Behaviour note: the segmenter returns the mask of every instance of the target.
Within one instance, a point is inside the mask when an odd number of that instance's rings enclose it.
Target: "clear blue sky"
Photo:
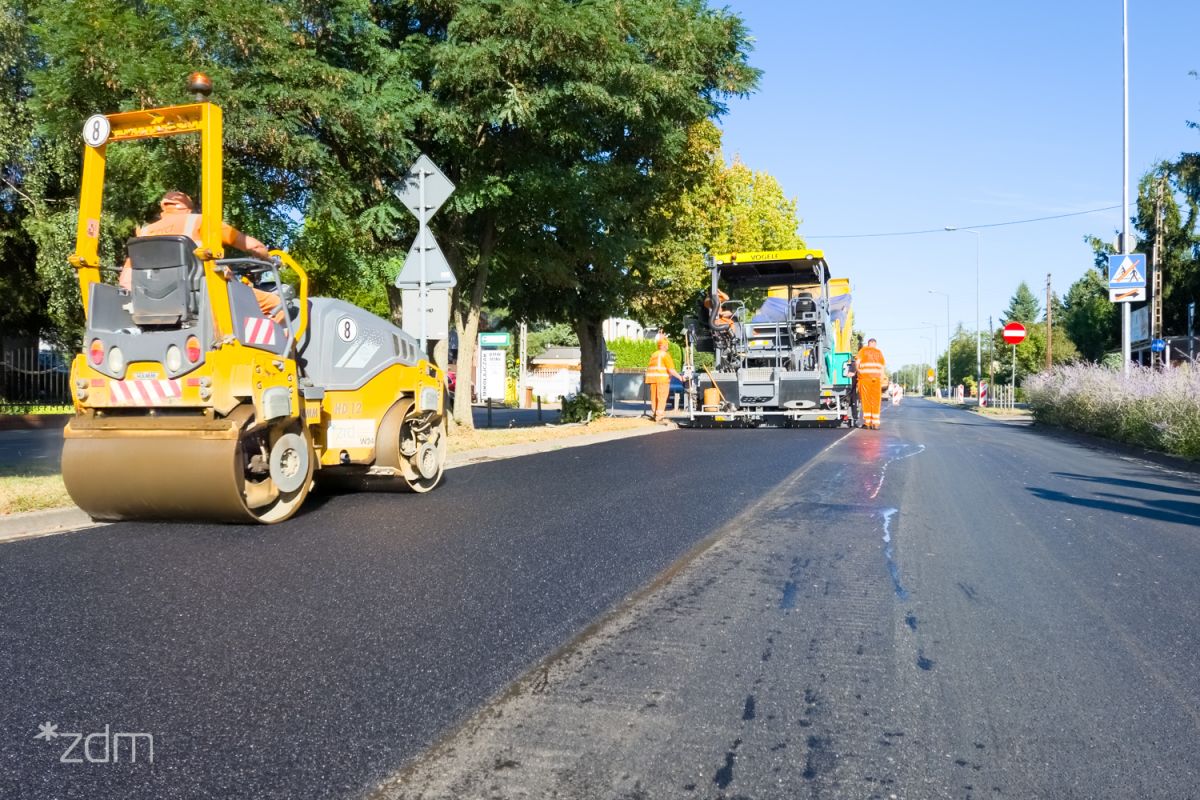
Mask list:
[[[758,93],[732,103],[723,123],[725,152],[777,177],[788,195],[798,197],[802,232],[810,247],[823,249],[834,273],[852,279],[857,328],[878,338],[891,366],[928,361],[925,322],[938,323],[939,350],[945,347],[946,301],[928,289],[949,292],[951,325],[975,329],[975,235],[960,232],[884,238],[839,239],[832,236],[995,223],[1120,205],[1122,176],[1121,0],[1089,0],[899,3],[881,0],[848,3],[736,0],[729,7],[744,17],[756,42],[751,62],[765,72]],[[1200,81],[1187,74],[1200,68],[1200,0],[1130,0],[1131,195],[1139,177],[1157,161],[1200,149],[1200,132],[1186,127],[1186,120],[1200,120]],[[983,230],[980,313],[985,330],[989,313],[997,320],[1021,280],[1043,296],[1047,272],[1060,296],[1093,262],[1084,234],[1110,237],[1120,226],[1120,209],[1086,216]]]

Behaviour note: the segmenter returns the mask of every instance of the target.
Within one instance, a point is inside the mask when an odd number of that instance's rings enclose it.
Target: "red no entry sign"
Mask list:
[[[1011,322],[1006,324],[1003,330],[1003,337],[1005,342],[1014,345],[1021,343],[1026,338],[1027,332],[1025,326],[1018,322]]]

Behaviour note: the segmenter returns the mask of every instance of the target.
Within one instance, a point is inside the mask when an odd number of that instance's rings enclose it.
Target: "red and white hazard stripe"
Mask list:
[[[257,345],[275,345],[275,327],[271,321],[264,317],[245,317],[244,322],[244,330],[243,343]]]
[[[181,398],[180,380],[129,380],[109,382],[110,400],[114,405],[149,406],[170,403]]]

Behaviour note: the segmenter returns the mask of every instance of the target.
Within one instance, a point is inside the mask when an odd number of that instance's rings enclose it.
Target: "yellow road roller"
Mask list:
[[[270,260],[225,257],[222,242],[222,113],[207,97],[208,80],[193,75],[194,104],[93,116],[87,122],[76,247],[69,260],[77,271],[86,322],[82,351],[73,361],[71,375],[75,414],[65,428],[62,473],[71,498],[96,520],[156,519],[275,523],[288,518],[301,506],[318,473],[382,477],[414,492],[429,492],[441,481],[447,449],[443,373],[425,358],[416,341],[392,324],[344,301],[309,296],[305,270],[283,251],[272,251]],[[107,147],[124,142],[175,135],[199,135],[201,213],[194,236],[136,236],[127,242],[129,289],[101,280],[99,241]],[[265,315],[258,302],[262,292],[275,292],[281,312]]]

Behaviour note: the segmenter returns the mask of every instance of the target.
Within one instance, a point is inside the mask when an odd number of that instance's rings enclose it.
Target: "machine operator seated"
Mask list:
[[[718,308],[715,318],[712,313],[712,299],[711,295],[705,298],[703,305],[708,314],[712,326],[715,332],[726,332],[735,337],[739,335],[739,324],[734,310],[725,305],[730,299],[728,295],[722,291],[718,290],[717,298]]]
[[[135,236],[140,237],[163,236],[187,236],[199,245],[199,232],[202,216],[194,211],[194,203],[190,196],[180,191],[173,190],[165,193],[159,203],[161,213],[160,218],[136,229]],[[269,259],[268,248],[260,241],[241,232],[227,223],[222,223],[222,244],[242,251],[262,260]],[[283,324],[285,312],[277,294],[252,287],[261,312],[277,323]],[[132,262],[127,258],[120,273],[119,284],[123,290],[130,291],[132,284]],[[226,269],[226,279],[235,279],[230,271]]]

